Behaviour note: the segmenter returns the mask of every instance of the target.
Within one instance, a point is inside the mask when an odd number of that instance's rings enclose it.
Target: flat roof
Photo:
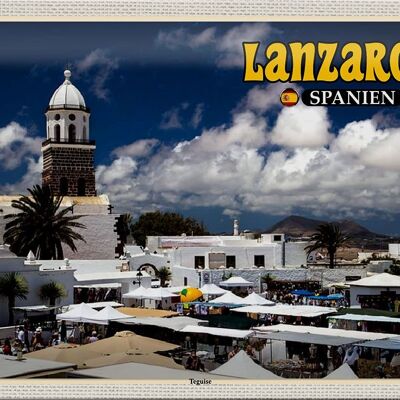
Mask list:
[[[38,376],[73,370],[77,366],[74,364],[38,359],[28,358],[18,361],[16,357],[10,356],[0,355],[0,378],[26,377],[25,378]]]
[[[138,271],[117,271],[113,272],[89,273],[81,273],[75,272],[74,275],[75,279],[80,282],[88,281],[103,280],[108,280],[128,279],[137,278]],[[142,272],[142,278],[147,277],[151,276],[145,272]]]
[[[110,203],[108,196],[105,194],[97,196],[64,196],[62,201],[61,206],[66,207],[70,206],[74,204],[79,205],[109,205]],[[0,206],[11,206],[12,200],[18,200],[23,196],[19,195],[0,195]]]

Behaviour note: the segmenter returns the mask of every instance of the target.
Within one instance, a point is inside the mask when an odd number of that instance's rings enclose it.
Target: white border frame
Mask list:
[[[391,21],[400,21],[400,1],[392,0],[169,0],[0,0],[0,22],[23,21],[87,22],[94,21],[100,22],[137,21],[241,21]],[[0,399],[14,400],[25,399],[151,399],[261,399],[400,399],[400,380],[303,380],[265,381],[233,380],[215,381],[210,385],[196,385],[183,380],[156,381],[64,379],[22,379],[11,378],[0,380]]]

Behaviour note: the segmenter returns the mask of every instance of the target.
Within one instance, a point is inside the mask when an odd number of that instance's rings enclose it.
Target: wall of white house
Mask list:
[[[359,300],[358,302],[357,298],[359,295],[380,295],[382,291],[383,292],[388,290],[388,288],[384,287],[365,287],[351,286],[350,289],[350,305],[352,306],[356,306],[360,305]],[[389,288],[389,290],[398,293],[396,294],[400,294],[400,287],[398,288]]]

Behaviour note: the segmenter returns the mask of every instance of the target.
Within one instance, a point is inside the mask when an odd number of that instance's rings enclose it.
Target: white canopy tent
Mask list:
[[[347,282],[351,286],[375,287],[396,288],[400,288],[400,277],[392,274],[386,273],[381,273],[354,281]]]
[[[252,306],[247,306],[239,308],[232,309],[232,311],[246,313],[263,314],[302,317],[311,318],[319,316],[336,312],[337,310],[334,308],[319,306],[299,305],[295,305],[277,304],[274,306],[262,306],[258,305]]]
[[[100,320],[111,321],[115,321],[132,319],[132,317],[118,311],[110,306],[107,306],[100,311],[99,311],[97,316]]]
[[[241,277],[232,277],[228,279],[228,280],[220,282],[220,284],[218,285],[225,287],[250,287],[255,286],[255,284]]]
[[[147,289],[147,294],[144,298],[146,299],[161,300],[165,298],[177,297],[179,294],[172,293],[171,291],[166,288],[160,288],[155,288]]]
[[[325,379],[358,379],[358,377],[347,363],[345,363],[324,378]]]
[[[226,289],[221,288],[218,286],[214,284],[204,284],[200,289],[200,290],[203,294],[204,295],[211,296],[215,296],[222,295],[228,292]]]
[[[283,379],[278,376],[258,365],[245,353],[246,352],[242,350],[228,361],[222,365],[211,372],[211,374],[216,375],[232,376],[233,377],[251,379]]]
[[[68,322],[77,322],[88,323],[103,324],[101,323],[107,324],[108,322],[100,321],[98,316],[99,312],[95,310],[86,303],[80,303],[65,313],[57,314],[56,317],[57,320],[62,320]]]
[[[129,292],[122,295],[122,298],[133,299],[141,299],[146,298],[149,289],[142,286],[139,286],[139,287]]]
[[[228,291],[223,295],[221,296],[209,301],[209,303],[228,304],[238,305],[242,305],[246,304],[245,299],[238,296],[229,291]]]
[[[253,292],[247,296],[243,299],[245,303],[245,304],[252,305],[267,305],[271,306],[276,304],[275,303],[262,297],[256,293],[254,292]]]
[[[234,329],[220,328],[204,326],[197,326],[189,325],[180,330],[180,332],[193,333],[203,334],[207,334],[215,336],[229,337],[233,338],[244,339],[253,335],[254,332],[247,330],[240,330]]]
[[[106,302],[101,302],[85,303],[90,307],[95,309],[99,308],[97,309],[103,308],[108,306],[113,307],[120,307],[124,306],[123,304],[113,301],[104,301]],[[72,304],[68,306],[71,309],[75,307],[79,306],[79,304]]]

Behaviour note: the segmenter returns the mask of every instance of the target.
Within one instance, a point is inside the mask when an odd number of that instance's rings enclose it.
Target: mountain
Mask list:
[[[292,215],[275,224],[266,231],[266,233],[283,233],[289,236],[295,237],[306,236],[310,236],[316,232],[318,225],[328,222],[326,221],[302,217],[300,216]],[[334,221],[341,227],[342,231],[346,233],[355,239],[372,240],[386,237],[386,235],[377,234],[369,230],[356,222],[352,220],[347,219],[343,220]]]

